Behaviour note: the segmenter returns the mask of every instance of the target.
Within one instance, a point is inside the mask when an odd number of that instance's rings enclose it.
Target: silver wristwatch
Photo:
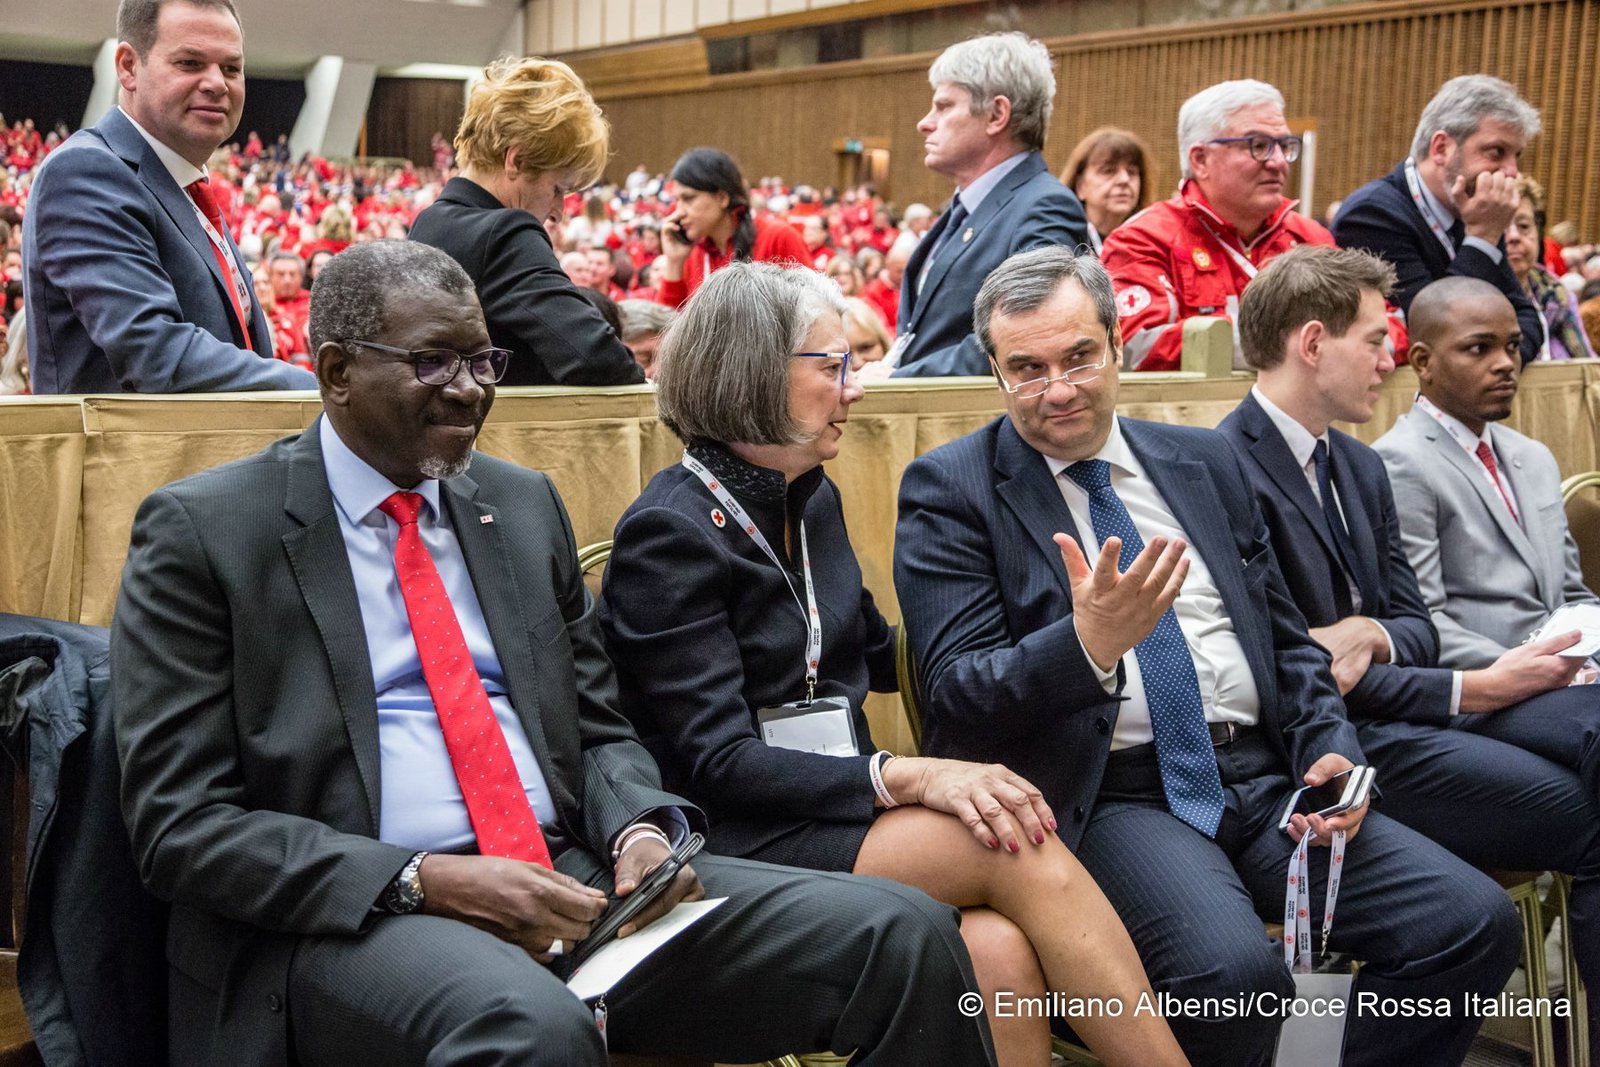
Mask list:
[[[429,853],[423,850],[415,854],[387,886],[380,901],[384,909],[396,915],[410,914],[420,909],[424,901],[424,895],[420,877],[420,866]]]

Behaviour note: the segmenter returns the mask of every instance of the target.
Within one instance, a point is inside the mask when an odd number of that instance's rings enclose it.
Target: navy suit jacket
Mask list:
[[[1368,446],[1335,429],[1329,431],[1332,478],[1354,552],[1354,577],[1362,598],[1361,614],[1379,622],[1388,632],[1394,647],[1393,663],[1374,663],[1344,699],[1349,713],[1356,718],[1405,720],[1445,726],[1449,721],[1454,672],[1437,668],[1439,640],[1405,552],[1388,477],[1381,457]],[[1333,582],[1340,565],[1325,515],[1280,431],[1253,395],[1249,395],[1217,428],[1237,451],[1266,519],[1274,551],[1291,594],[1310,627],[1327,626],[1339,621]]]
[[[226,281],[191,200],[122,111],[113,109],[97,126],[79,131],[48,157],[37,174],[24,226],[25,300],[33,389],[40,394],[108,392],[165,393],[316,388],[315,375],[273,358],[273,338],[263,311],[252,294],[248,308],[254,352],[249,350],[231,304]],[[226,235],[236,263],[242,262],[230,236]]]
[[[896,336],[914,335],[901,356],[895,376],[987,375],[988,363],[973,333],[973,305],[980,286],[994,269],[1015,253],[1052,245],[1078,246],[1087,243],[1086,218],[1079,200],[1050,172],[1039,152],[1031,152],[994,187],[941,250],[919,290],[917,283],[925,263],[950,221],[948,209],[918,245],[905,268]]]
[[[1037,785],[1056,810],[1065,842],[1076,847],[1095,803],[1119,708],[1123,678],[1120,665],[1117,692],[1108,695],[1082,650],[1074,628],[1070,583],[1052,534],[1063,531],[1085,544],[1044,458],[1018,436],[1008,416],[926,454],[910,464],[902,478],[895,564],[896,589],[922,679],[924,750],[931,755],[1004,763]],[[1330,675],[1328,654],[1310,638],[1277,568],[1259,510],[1235,454],[1214,431],[1120,419],[1125,438],[1212,573],[1258,687],[1265,740],[1296,782],[1321,755],[1337,751],[1359,764],[1364,758]],[[1283,783],[1268,778],[1240,797],[1247,805]]]
[[[1397,271],[1397,284],[1393,299],[1407,313],[1416,294],[1430,282],[1452,275],[1479,278],[1497,287],[1512,302],[1522,333],[1521,357],[1525,364],[1536,357],[1543,342],[1545,326],[1540,311],[1524,293],[1504,253],[1504,241],[1500,241],[1501,261],[1497,264],[1479,249],[1458,241],[1453,260],[1435,236],[1411,199],[1402,161],[1392,172],[1359,188],[1345,200],[1331,227],[1338,246],[1363,249],[1387,260]]]

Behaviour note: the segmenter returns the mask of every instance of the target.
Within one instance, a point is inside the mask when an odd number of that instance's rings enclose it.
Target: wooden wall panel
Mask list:
[[[1138,130],[1153,148],[1155,192],[1166,196],[1177,183],[1176,113],[1185,97],[1213,82],[1236,77],[1260,77],[1283,90],[1290,118],[1314,121],[1319,137],[1315,211],[1389,169],[1406,154],[1420,109],[1445,79],[1462,73],[1487,72],[1509,79],[1544,115],[1544,133],[1531,143],[1522,167],[1547,186],[1550,220],[1573,219],[1590,239],[1600,235],[1600,97],[1592,77],[1600,58],[1600,0],[1444,0],[1420,3],[1377,3],[1233,21],[1087,35],[1049,41],[1058,62],[1058,94],[1045,156],[1059,167],[1077,139],[1097,125],[1112,123]],[[779,173],[792,182],[831,183],[837,170],[830,146],[840,137],[886,138],[891,146],[889,193],[896,202],[943,203],[951,188],[921,167],[921,139],[914,128],[930,97],[925,74],[931,53],[807,68],[715,77],[708,88],[685,92],[611,84],[601,96],[615,131],[614,158],[618,175],[640,162],[664,171],[683,150],[696,144],[716,144],[739,158],[749,178]]]
[[[462,80],[442,79],[380,77],[375,80],[367,112],[367,151],[369,155],[408,158],[419,164],[432,165],[431,137],[436,132],[442,132],[448,140],[459,126],[464,110],[465,84]]]

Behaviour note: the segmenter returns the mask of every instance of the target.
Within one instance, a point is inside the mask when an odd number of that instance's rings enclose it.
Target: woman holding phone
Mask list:
[[[664,258],[656,300],[673,308],[681,307],[711,273],[734,261],[810,263],[811,254],[795,229],[779,219],[757,218],[751,214],[748,188],[734,159],[718,149],[700,146],[682,154],[669,176],[678,202],[661,227]]]
[[[658,762],[666,787],[700,805],[710,821],[709,848],[720,854],[787,865],[894,879],[962,910],[962,929],[987,1006],[999,990],[1023,996],[1105,997],[1130,1007],[1121,1017],[1073,1018],[1072,1026],[1106,1064],[1163,1067],[1187,1062],[1163,1018],[1130,1010],[1151,989],[1130,937],[1098,886],[1056,834],[1056,819],[1037,788],[1002,765],[891,755],[875,748],[862,707],[867,690],[896,690],[895,635],[872,601],[846,533],[838,494],[821,465],[835,458],[851,404],[864,392],[853,376],[839,289],[811,268],[739,263],[713,274],[686,305],[660,348],[657,398],[661,419],[687,445],[683,461],[659,473],[619,521],[602,591],[601,623],[618,676],[620,705]],[[1050,1060],[1049,1021],[1041,1014],[1000,1011],[989,1018],[1002,1067],[1046,1067]]]

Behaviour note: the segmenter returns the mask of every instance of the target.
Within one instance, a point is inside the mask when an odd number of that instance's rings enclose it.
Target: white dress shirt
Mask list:
[[[350,450],[325,417],[318,421],[324,464],[355,583],[377,701],[381,789],[379,840],[417,850],[460,852],[477,842],[423,672],[394,564],[399,526],[377,507],[399,488]],[[557,814],[524,727],[508,699],[504,675],[457,538],[441,505],[439,481],[428,479],[411,489],[426,501],[418,517],[418,530],[449,596],[468,647],[535,814],[543,825],[553,824]]]
[[[1260,701],[1254,678],[1223,601],[1203,557],[1191,547],[1184,554],[1191,564],[1173,609],[1193,660],[1207,722],[1231,722],[1253,726],[1259,721]],[[1192,543],[1121,434],[1120,421],[1114,417],[1108,441],[1094,457],[1109,463],[1111,484],[1147,546],[1156,536]],[[1127,679],[1111,745],[1113,751],[1153,741],[1149,708],[1136,655],[1131,650],[1122,659]],[[1091,523],[1088,493],[1062,471],[1072,464],[1044,457],[1081,535],[1098,550],[1100,540]],[[1114,690],[1115,672],[1100,674],[1108,692]]]

